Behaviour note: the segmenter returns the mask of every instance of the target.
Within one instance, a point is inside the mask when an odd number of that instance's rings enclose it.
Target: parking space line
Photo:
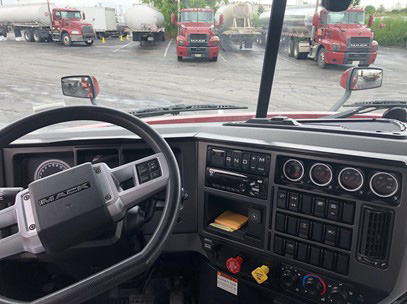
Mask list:
[[[133,44],[134,41],[133,41],[129,43],[124,45],[117,49],[112,52],[114,53],[132,44]]]
[[[219,51],[219,54],[218,54],[220,58],[226,62],[227,61],[220,53]]]
[[[167,55],[167,53],[171,44],[173,40],[173,37],[169,42],[165,51],[164,56],[165,58]]]

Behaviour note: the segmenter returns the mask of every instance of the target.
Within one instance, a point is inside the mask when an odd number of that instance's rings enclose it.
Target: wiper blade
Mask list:
[[[343,107],[352,107],[353,109],[345,111],[324,117],[322,118],[347,118],[357,114],[365,114],[374,111],[382,109],[389,109],[397,107],[407,108],[407,101],[391,101],[377,100],[375,101],[357,102],[353,104],[347,105],[343,105]]]
[[[190,105],[179,104],[166,107],[161,107],[149,108],[128,112],[135,116],[140,118],[149,117],[160,116],[169,114],[173,115],[177,115],[183,112],[209,111],[212,110],[225,110],[244,109],[248,109],[248,107],[244,106],[229,105],[215,104],[206,104]]]

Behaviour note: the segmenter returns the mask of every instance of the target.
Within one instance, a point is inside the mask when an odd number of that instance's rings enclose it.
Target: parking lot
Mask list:
[[[104,44],[99,40],[92,46],[76,45],[72,47],[65,47],[57,43],[29,43],[25,41],[16,42],[11,35],[7,41],[0,41],[0,122],[6,123],[33,112],[33,108],[41,105],[62,102],[68,105],[89,103],[84,99],[77,99],[63,96],[60,87],[61,76],[88,74],[94,75],[99,81],[101,92],[97,100],[98,104],[129,110],[180,103],[190,104],[215,103],[241,105],[247,106],[254,111],[256,106],[264,54],[264,48],[254,45],[253,49],[241,50],[235,45],[223,45],[217,62],[210,62],[200,59],[177,61],[174,39],[161,42],[154,46],[142,47],[138,43],[129,40],[107,39]],[[300,110],[315,111],[327,110],[344,92],[339,83],[341,75],[349,66],[331,66],[322,71],[312,60],[295,60],[280,52],[270,106],[271,111],[290,110]],[[407,50],[380,47],[378,58],[375,65],[384,69],[384,86],[380,89],[354,93],[351,101],[379,99],[406,99],[407,87],[406,70]]]

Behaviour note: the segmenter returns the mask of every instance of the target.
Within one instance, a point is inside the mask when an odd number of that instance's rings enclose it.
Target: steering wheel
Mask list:
[[[81,303],[147,270],[156,260],[160,254],[175,225],[181,199],[182,188],[179,169],[174,154],[166,142],[153,128],[134,116],[114,109],[94,106],[74,106],[51,110],[30,116],[15,122],[0,130],[0,148],[4,148],[17,139],[35,130],[58,123],[82,120],[90,120],[110,123],[125,128],[143,139],[153,150],[155,154],[113,169],[109,168],[105,163],[92,164],[88,163],[82,164],[48,177],[32,182],[27,189],[18,192],[14,205],[0,211],[0,228],[18,224],[18,232],[0,240],[0,259],[24,252],[29,252],[34,254],[59,252],[96,237],[124,218],[127,211],[154,194],[166,188],[165,207],[160,221],[154,234],[142,251],[110,267],[74,284],[36,300],[31,303]],[[0,295],[0,303],[24,303]],[[120,185],[130,181],[132,185],[124,190]]]

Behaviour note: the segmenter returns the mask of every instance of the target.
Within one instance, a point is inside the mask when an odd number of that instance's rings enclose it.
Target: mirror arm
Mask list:
[[[350,97],[352,92],[351,90],[347,89],[344,95],[328,110],[334,112],[338,111],[340,107],[342,107]]]

